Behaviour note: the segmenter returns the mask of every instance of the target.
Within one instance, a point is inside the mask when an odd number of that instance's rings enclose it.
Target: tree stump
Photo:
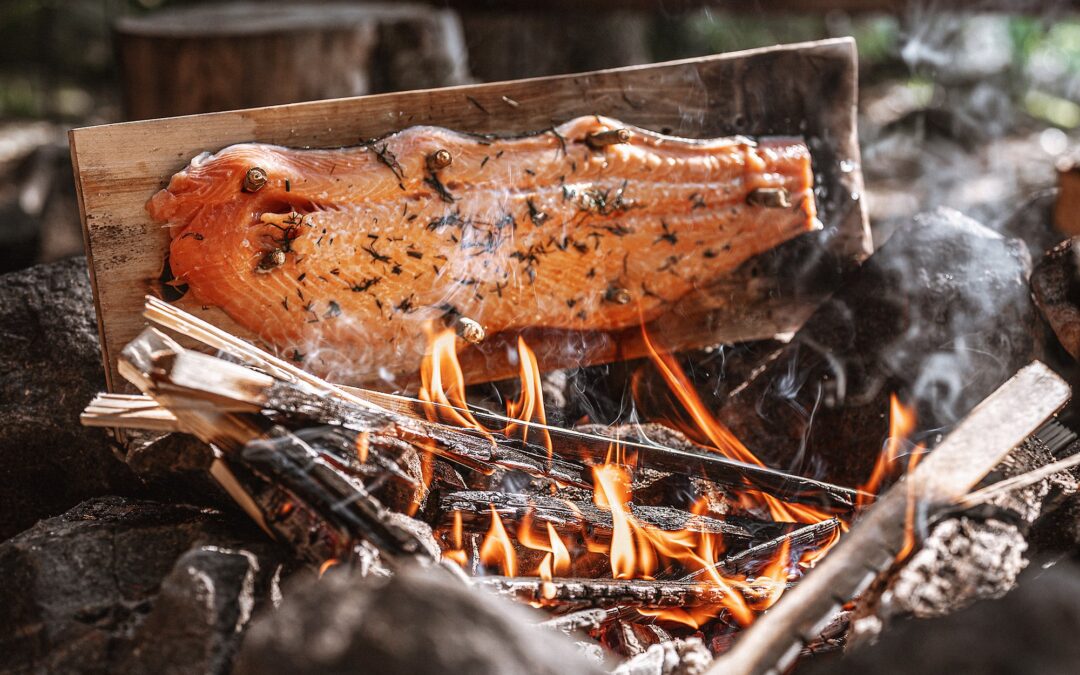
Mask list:
[[[205,5],[120,19],[115,25],[127,118],[136,119],[191,114],[408,89],[428,88],[466,83],[469,79],[461,27],[454,12],[416,4],[322,5],[293,5],[269,3],[231,3],[220,5]]]

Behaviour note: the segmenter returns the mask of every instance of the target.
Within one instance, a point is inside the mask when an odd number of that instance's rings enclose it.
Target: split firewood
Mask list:
[[[550,581],[529,577],[507,577],[494,576],[477,578],[472,581],[479,587],[499,595],[535,605],[564,608],[607,607],[629,608],[636,607],[693,607],[721,605],[736,592],[751,603],[764,601],[777,592],[776,583],[765,579],[736,587],[712,583],[631,579],[581,578],[569,579],[557,578]]]
[[[742,634],[732,650],[717,660],[710,672],[716,675],[762,673],[785,670],[805,645],[815,638],[828,620],[847,602],[867,588],[884,571],[914,546],[915,511],[946,507],[964,498],[1005,456],[1044,424],[1070,397],[1069,385],[1042,364],[1035,362],[1027,366],[976,407],[918,466],[884,495],[818,565],[760,619]]]

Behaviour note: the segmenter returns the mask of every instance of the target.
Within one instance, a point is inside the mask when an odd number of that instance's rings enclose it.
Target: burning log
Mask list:
[[[486,529],[491,520],[491,506],[503,521],[521,526],[524,519],[528,518],[541,527],[550,522],[559,534],[582,533],[592,538],[609,539],[612,534],[612,516],[610,511],[598,508],[591,502],[575,501],[539,495],[535,496],[485,491],[464,491],[447,494],[440,500],[445,525],[449,525],[455,514],[461,514],[463,524],[474,530]],[[690,532],[721,535],[730,546],[746,545],[762,537],[762,532],[775,532],[787,526],[777,523],[755,523],[754,532],[740,524],[737,519],[723,520],[693,514],[670,507],[629,504],[629,511],[642,525],[669,532],[685,530]]]
[[[906,557],[913,546],[914,508],[939,508],[960,500],[1002,460],[1006,455],[1040,427],[1071,395],[1067,384],[1042,364],[1036,361],[1019,372],[973,410],[902,482],[892,487],[838,545],[800,583],[742,635],[731,652],[718,659],[710,673],[760,673],[785,669],[806,643],[810,642],[841,605],[867,588],[881,572],[890,567],[896,559]]]
[[[702,582],[666,581],[639,579],[554,579],[550,581],[528,577],[502,577],[494,576],[473,579],[477,586],[501,596],[508,597],[527,603],[542,606],[579,609],[584,608],[680,607],[685,608],[722,605],[731,598],[733,593],[738,593],[751,603],[765,601],[776,592],[776,584],[768,580],[740,585],[737,591],[731,586]]]
[[[845,485],[859,485],[870,475],[882,436],[881,415],[889,410],[889,395],[898,392],[917,409],[920,430],[932,430],[952,425],[1031,358],[1033,313],[1026,279],[1031,265],[1023,243],[1008,240],[956,212],[943,209],[918,217],[913,224],[899,229],[799,331],[789,345],[747,383],[733,392],[716,416],[728,422],[734,434],[772,466],[787,466],[796,472],[805,457],[819,463],[826,480]]]
[[[819,547],[839,535],[840,523],[836,518],[805,526],[781,535],[768,541],[727,557],[712,567],[724,573],[751,576],[760,573],[760,569],[776,556],[778,552],[786,545],[790,551]],[[684,577],[683,581],[706,580],[711,568],[704,568]]]

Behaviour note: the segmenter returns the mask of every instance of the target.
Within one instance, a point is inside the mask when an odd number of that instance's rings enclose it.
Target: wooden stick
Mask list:
[[[390,422],[418,438],[435,438],[443,442],[469,435],[468,431],[427,421],[416,407],[419,401],[372,391],[334,385],[319,378],[167,303],[148,296],[146,318],[217,349],[228,353],[286,383],[298,385],[294,392],[316,411],[324,404],[315,399],[320,396],[366,409],[374,418]],[[702,448],[697,452],[625,441],[623,446],[634,451],[642,464],[658,469],[686,475],[700,475],[730,488],[760,490],[791,501],[814,504],[844,511],[854,507],[858,491],[766,468],[734,461]],[[497,440],[490,454],[485,453],[488,443],[471,443],[466,459],[547,476],[564,483],[586,486],[591,482],[591,470],[584,465],[601,465],[608,457],[612,439],[529,422],[521,422],[491,413],[474,412],[482,417],[496,419],[500,427],[509,421],[531,428],[543,427],[553,437],[557,459],[546,467],[537,465],[537,459],[546,457],[546,450],[534,445],[508,440],[501,443],[502,435],[491,432],[490,437]],[[253,404],[266,405],[269,399],[260,397],[258,384],[236,386],[229,392]],[[194,359],[196,373],[206,366],[206,360]],[[234,368],[233,375],[239,378],[249,377]]]
[[[718,659],[708,673],[712,675],[742,675],[785,671],[806,643],[812,640],[841,605],[863,591],[883,570],[890,567],[903,547],[910,524],[907,520],[909,495],[926,506],[949,504],[963,497],[1010,452],[1067,402],[1071,392],[1068,384],[1037,360],[1024,368],[976,407],[909,476],[891,488],[839,544],[764,616],[744,632],[731,651]]]
[[[711,605],[721,605],[737,592],[751,603],[765,599],[775,590],[773,581],[764,580],[738,587],[699,582],[663,581],[635,579],[555,579],[547,583],[539,578],[494,576],[474,578],[473,583],[478,587],[521,602],[552,607],[576,608],[639,607],[661,608],[666,607],[695,607]]]
[[[786,542],[791,549],[795,549],[823,544],[836,534],[840,527],[840,522],[835,518],[802,527],[774,538],[768,541],[725,558],[714,565],[694,572],[682,578],[681,581],[689,582],[707,579],[710,570],[715,569],[726,575],[742,574],[748,576],[756,575],[777,553]]]
[[[179,424],[175,416],[151,398],[144,395],[132,395],[98,394],[79,417],[84,426],[93,427],[143,429],[144,430],[170,432],[179,430]]]

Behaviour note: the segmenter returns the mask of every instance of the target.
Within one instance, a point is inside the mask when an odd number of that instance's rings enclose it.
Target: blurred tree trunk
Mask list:
[[[139,119],[206,112],[398,90],[446,86],[469,81],[461,27],[454,12],[415,4],[309,5],[230,3],[195,7],[124,18],[115,24],[127,118]]]
[[[641,11],[599,10],[570,10],[552,11],[548,8],[534,11],[521,10],[461,10],[473,74],[483,82],[593,70],[645,63],[651,59],[648,43],[649,15]]]

